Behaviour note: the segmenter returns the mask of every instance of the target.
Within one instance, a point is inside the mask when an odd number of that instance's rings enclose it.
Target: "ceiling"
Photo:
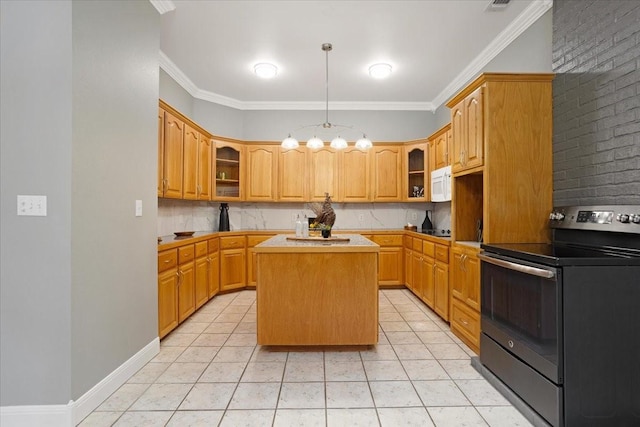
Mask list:
[[[491,0],[354,1],[286,1],[150,0],[161,13],[161,67],[194,97],[245,110],[258,109],[324,109],[327,98],[325,53],[320,46],[327,41],[334,46],[329,55],[329,105],[331,109],[386,110],[433,110],[446,101],[459,87],[479,73],[482,67],[551,7],[553,0],[510,0],[507,6],[497,11],[488,11]],[[366,72],[370,64],[387,61],[394,68],[391,76],[383,80],[372,79]],[[271,62],[279,66],[278,76],[262,80],[253,73],[253,65],[259,62]]]

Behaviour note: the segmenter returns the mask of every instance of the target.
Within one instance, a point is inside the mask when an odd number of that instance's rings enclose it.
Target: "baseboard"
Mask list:
[[[33,405],[0,407],[0,426],[5,427],[73,427],[79,423],[148,362],[159,353],[159,338],[155,338],[151,342],[84,394],[76,401],[71,401],[66,405]]]

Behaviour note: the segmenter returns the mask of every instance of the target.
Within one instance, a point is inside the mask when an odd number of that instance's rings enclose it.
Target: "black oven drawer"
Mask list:
[[[486,367],[533,409],[553,426],[560,426],[563,401],[562,387],[555,384],[516,358],[483,333],[480,338],[480,361]]]

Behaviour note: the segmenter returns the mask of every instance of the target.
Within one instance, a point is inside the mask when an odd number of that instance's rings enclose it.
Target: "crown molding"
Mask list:
[[[351,110],[360,111],[434,111],[433,103],[427,102],[342,102],[338,101],[334,102],[330,101],[328,106],[330,110],[347,111]],[[285,101],[283,102],[249,102],[243,103],[243,110],[325,110],[327,103],[318,101],[308,102],[303,102]]]
[[[464,85],[479,74],[483,68],[513,41],[553,6],[553,0],[537,0],[532,3],[506,28],[442,91],[431,101],[436,109],[444,103],[451,97]]]
[[[172,11],[176,9],[176,7],[173,1],[171,0],[149,0],[150,2],[156,9],[161,15],[168,12]]]

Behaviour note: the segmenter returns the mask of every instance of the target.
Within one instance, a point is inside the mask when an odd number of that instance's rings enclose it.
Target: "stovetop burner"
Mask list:
[[[437,237],[450,237],[451,235],[451,230],[439,229],[430,229],[422,230],[421,228],[421,233],[434,236]]]

